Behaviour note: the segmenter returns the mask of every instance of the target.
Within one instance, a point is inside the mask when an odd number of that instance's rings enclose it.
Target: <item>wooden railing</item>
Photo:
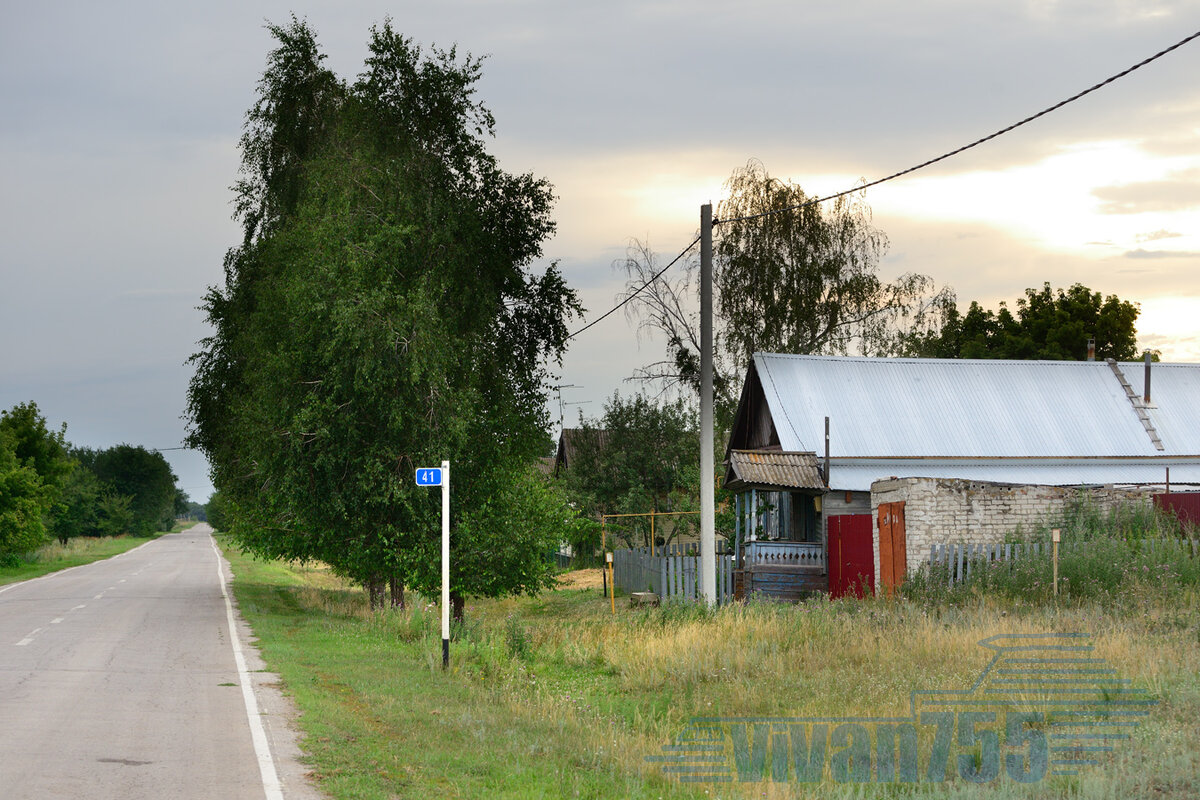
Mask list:
[[[746,569],[761,566],[804,566],[826,570],[826,559],[823,545],[819,543],[782,541],[755,541],[746,543],[745,560],[744,564]]]

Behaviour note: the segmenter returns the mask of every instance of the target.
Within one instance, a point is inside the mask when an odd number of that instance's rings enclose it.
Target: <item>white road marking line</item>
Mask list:
[[[86,607],[86,604],[81,604],[72,608],[71,610],[77,610],[82,609]]]
[[[15,643],[15,646],[25,646],[31,643],[33,639],[37,634],[44,629],[39,627],[27,635],[27,637]]]
[[[247,669],[236,627],[232,603],[226,584],[221,554],[216,545],[215,539],[210,536],[210,542],[217,559],[217,567],[220,589],[225,602],[228,626],[245,707],[251,731],[252,740],[260,770],[265,796],[269,800],[284,800],[277,772],[272,757],[251,681],[251,677]]]
[[[121,579],[118,583],[125,583],[126,581],[125,579]]]
[[[94,596],[93,599],[100,599],[103,597],[103,593],[101,593]]]
[[[52,579],[76,570],[82,570],[94,565],[121,558],[137,551],[157,541],[157,539],[153,539],[147,542],[121,554],[105,559],[56,571],[39,577],[17,582],[0,587],[0,594],[31,583]],[[153,562],[146,566],[152,566]]]
[[[64,621],[64,617],[61,617],[51,620],[50,624],[58,624]]]

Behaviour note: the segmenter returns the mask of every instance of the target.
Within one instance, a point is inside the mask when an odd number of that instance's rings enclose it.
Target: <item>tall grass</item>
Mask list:
[[[1015,533],[1009,540],[1028,545],[1033,542],[1043,543],[1039,556],[1025,555],[1016,559],[976,562],[966,580],[952,584],[949,565],[925,565],[907,580],[901,592],[911,600],[928,603],[950,603],[973,597],[989,597],[1014,602],[1036,603],[1092,601],[1139,605],[1150,595],[1167,600],[1177,593],[1200,587],[1200,558],[1195,557],[1188,531],[1174,516],[1144,504],[1129,504],[1103,509],[1082,498],[1068,506],[1061,522],[1061,541],[1058,560],[1059,592],[1055,597],[1049,525],[1044,525],[1026,537]]]
[[[437,607],[417,597],[405,610],[369,611],[364,596],[321,569],[266,565],[232,553],[239,597],[268,659],[300,702],[315,774],[332,797],[516,797],[771,798],[796,797],[1182,798],[1200,797],[1200,755],[1195,747],[1200,716],[1200,579],[1183,556],[1166,558],[1139,544],[1161,520],[1144,517],[1139,529],[1123,511],[1097,517],[1085,508],[1065,531],[1096,546],[1081,552],[1073,567],[1084,579],[1058,604],[1039,584],[1048,573],[983,578],[953,590],[906,590],[896,601],[814,598],[796,605],[752,602],[711,609],[675,602],[656,608],[609,607],[596,586],[580,581],[537,597],[469,602],[466,625],[455,629],[449,673],[442,671]],[[1088,632],[1099,656],[1161,701],[1133,739],[1080,777],[1049,777],[1037,784],[839,784],[826,775],[820,783],[684,784],[646,756],[661,754],[693,717],[875,717],[907,714],[912,691],[969,688],[993,655],[977,643],[998,634]],[[1156,560],[1168,564],[1171,580],[1140,569]]]
[[[53,541],[30,553],[15,557],[7,562],[0,562],[0,584],[25,580],[60,570],[104,559],[132,549],[145,543],[148,539],[126,536],[113,537],[79,537],[71,539],[65,544]]]

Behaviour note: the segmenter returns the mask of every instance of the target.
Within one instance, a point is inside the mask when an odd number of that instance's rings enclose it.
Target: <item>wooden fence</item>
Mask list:
[[[700,600],[699,576],[700,560],[697,544],[673,545],[657,549],[655,554],[651,555],[649,546],[613,551],[613,573],[615,586],[626,593],[652,591],[664,601],[673,598]],[[716,556],[716,583],[718,605],[726,602],[734,596],[734,558],[732,554],[718,552]]]
[[[1025,558],[1051,557],[1052,545],[1048,542],[998,543],[988,544],[946,543],[931,546],[928,562],[931,569],[947,566],[950,584],[959,583],[969,578],[974,567],[987,566],[997,561],[1010,561]],[[1153,551],[1160,548],[1187,549],[1192,557],[1200,556],[1200,540],[1190,539],[1145,539],[1130,544]],[[1088,547],[1088,541],[1060,542],[1060,553],[1073,549]]]

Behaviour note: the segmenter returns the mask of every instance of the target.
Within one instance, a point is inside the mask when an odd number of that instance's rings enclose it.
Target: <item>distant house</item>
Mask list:
[[[746,375],[726,457],[726,485],[736,492],[737,537],[754,541],[741,551],[747,590],[792,597],[803,590],[851,591],[895,586],[929,554],[929,545],[946,541],[998,541],[1019,525],[1030,529],[1059,511],[1083,489],[1098,504],[1145,499],[1148,491],[1166,484],[1200,486],[1200,364],[1153,364],[1149,373],[1142,363],[857,358],[756,354]],[[826,458],[826,417],[830,423]]]
[[[553,473],[556,478],[565,470],[569,468],[571,462],[574,461],[580,446],[588,437],[593,439],[598,449],[602,449],[606,445],[607,435],[604,430],[596,429],[572,428],[562,428],[560,435],[557,450],[553,462]]]

